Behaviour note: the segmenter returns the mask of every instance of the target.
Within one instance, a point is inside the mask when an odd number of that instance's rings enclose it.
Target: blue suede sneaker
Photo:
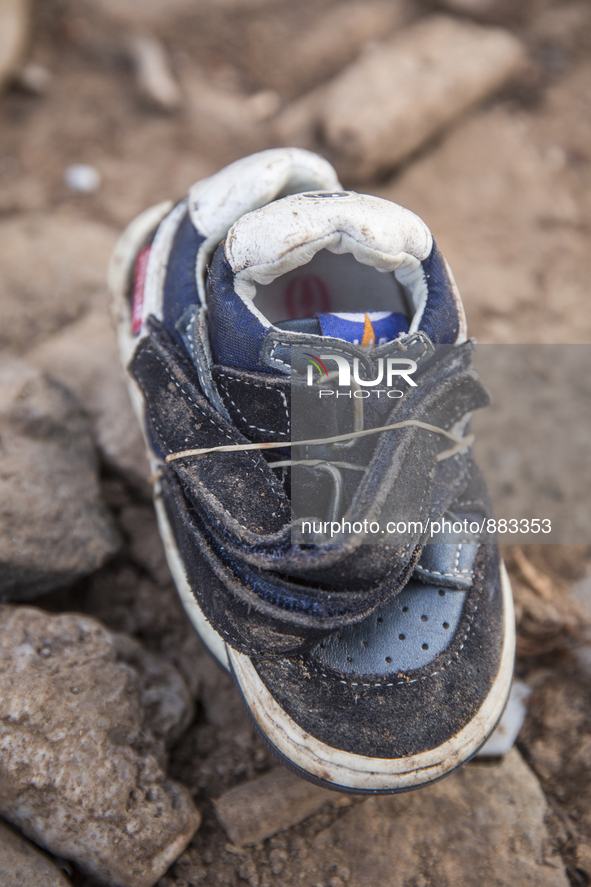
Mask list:
[[[120,348],[134,406],[143,427],[154,478],[155,506],[170,568],[190,620],[215,657],[233,674],[250,717],[279,759],[306,778],[346,792],[393,792],[422,786],[443,776],[474,755],[498,723],[510,691],[515,643],[511,589],[496,546],[484,533],[490,510],[486,489],[471,456],[467,425],[471,412],[489,399],[473,368],[462,304],[450,271],[425,224],[413,213],[388,201],[343,190],[332,167],[320,157],[300,149],[276,149],[251,156],[194,185],[183,201],[155,206],[133,221],[119,241],[109,270]]]

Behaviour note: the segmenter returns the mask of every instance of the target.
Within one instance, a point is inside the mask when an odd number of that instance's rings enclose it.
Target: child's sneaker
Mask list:
[[[466,427],[471,410],[487,404],[487,395],[470,365],[471,351],[458,289],[425,224],[411,212],[380,198],[343,191],[329,163],[299,149],[278,149],[251,156],[196,184],[180,204],[153,207],[131,224],[118,243],[110,273],[122,357],[129,374],[131,396],[143,426],[155,481],[155,503],[169,564],[188,614],[208,648],[234,675],[251,718],[276,754],[304,777],[349,792],[391,792],[425,785],[449,772],[477,752],[499,720],[510,689],[514,654],[514,625],[510,587],[495,545],[484,541],[489,509],[485,487],[471,458]]]

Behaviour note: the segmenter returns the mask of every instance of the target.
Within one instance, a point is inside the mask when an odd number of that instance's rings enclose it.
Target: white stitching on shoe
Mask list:
[[[274,357],[275,352],[278,346],[285,343],[279,342],[281,341],[276,341],[273,345],[269,353],[269,359],[273,359],[276,363],[280,364],[287,369],[291,371],[291,366],[287,363],[278,358]]]
[[[227,385],[221,384],[228,399],[239,415],[248,427],[257,430],[267,433],[273,433],[289,435],[290,431],[290,417],[286,397],[284,392],[272,386],[248,380],[239,380],[223,372],[219,372],[219,376],[224,378],[231,382],[236,382],[258,388],[262,388],[279,394],[282,399],[286,417],[287,425],[287,431],[283,432],[250,424],[231,396]]]
[[[428,575],[435,575],[445,577],[452,578],[460,574],[471,575],[473,571],[468,569],[456,570],[449,572],[444,572],[433,570],[417,565],[416,569]]]
[[[203,410],[182,387],[172,374],[169,369],[159,355],[154,351],[154,356],[174,384],[184,395],[187,399],[209,423],[223,434],[226,439],[232,440],[232,438],[223,428],[204,412]],[[269,478],[265,474],[264,469],[257,463],[256,458],[252,458],[252,463],[263,475],[269,481],[272,488],[277,494],[278,490],[277,482],[272,474]],[[241,529],[248,530],[248,528],[238,522],[234,516],[221,505],[224,512],[231,520],[237,522]],[[156,428],[161,427],[152,411],[151,405],[146,403],[149,413]],[[165,461],[170,461],[168,455]],[[278,505],[282,504],[279,501]]]

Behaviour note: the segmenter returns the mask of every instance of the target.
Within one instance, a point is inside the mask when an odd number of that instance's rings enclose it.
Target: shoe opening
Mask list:
[[[299,326],[290,322],[321,315],[377,313],[402,315],[407,321],[407,329],[415,311],[409,291],[391,274],[384,274],[372,267],[359,263],[352,254],[336,255],[325,249],[315,254],[311,261],[280,276],[268,284],[256,284],[255,304],[260,312],[272,323],[291,329],[298,330]]]

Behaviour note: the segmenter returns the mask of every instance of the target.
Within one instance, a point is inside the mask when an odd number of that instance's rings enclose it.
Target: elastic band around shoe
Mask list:
[[[364,437],[374,434],[412,426],[443,435],[454,442],[455,446],[441,453],[436,457],[436,461],[442,461],[455,455],[463,449],[472,446],[474,439],[474,435],[459,437],[443,429],[433,425],[415,420],[406,420],[401,422],[375,428],[324,438],[295,441],[288,443],[284,441],[276,442],[265,442],[231,445],[224,445],[208,448],[190,449],[167,455],[165,459],[167,463],[183,458],[204,455],[217,452],[236,452],[254,450],[263,450],[296,446],[326,445]],[[282,463],[274,463],[275,467],[283,467],[294,463],[287,461]]]

